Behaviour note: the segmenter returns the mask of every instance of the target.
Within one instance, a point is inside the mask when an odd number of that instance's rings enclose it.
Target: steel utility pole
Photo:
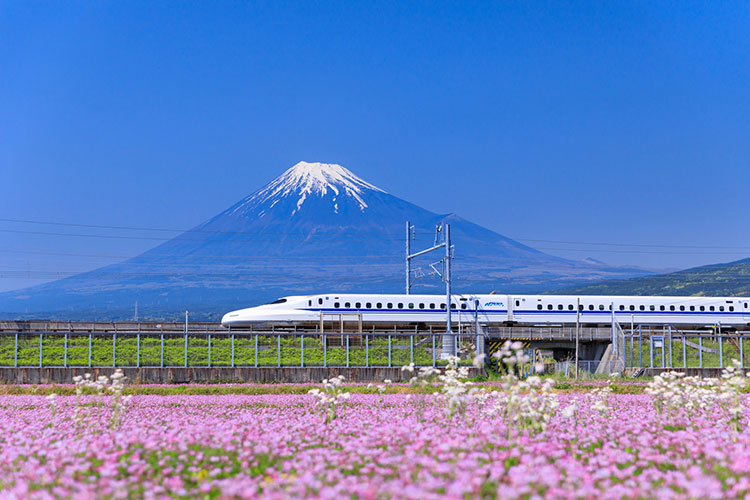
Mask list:
[[[581,299],[579,296],[576,300],[576,380],[578,380],[578,340],[581,334]]]
[[[407,220],[406,225],[406,273],[405,292],[408,296],[410,294],[411,282],[411,243],[411,233],[414,227]]]
[[[436,237],[435,244],[430,248],[412,254],[410,244],[411,233],[414,227],[407,220],[406,225],[407,232],[406,237],[406,294],[410,294],[411,280],[411,260],[415,258],[441,248],[445,248],[445,255],[443,259],[443,272],[441,277],[446,286],[446,330],[443,336],[441,359],[445,359],[456,354],[455,338],[452,331],[451,287],[451,262],[453,249],[451,244],[450,235],[450,225],[445,222],[436,227]],[[441,231],[443,234],[443,243],[438,243],[438,236]]]
[[[451,285],[451,252],[450,225],[444,222],[443,228],[445,248],[444,267],[443,280],[446,285],[446,308],[447,312],[446,319],[446,331],[443,337],[441,358],[445,359],[456,355],[456,339],[453,335],[452,328]]]

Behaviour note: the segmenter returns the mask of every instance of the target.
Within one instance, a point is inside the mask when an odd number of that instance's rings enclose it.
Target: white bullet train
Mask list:
[[[576,323],[576,305],[580,303],[580,322],[586,324],[611,324],[613,312],[617,322],[642,324],[741,327],[750,326],[750,298],[732,297],[608,296],[518,295],[491,294],[487,295],[455,294],[451,299],[452,322],[471,323],[478,321],[484,325],[535,324],[533,325]],[[283,297],[269,304],[229,312],[222,317],[222,325],[226,327],[247,327],[259,324],[302,325],[335,320],[360,321],[364,324],[413,325],[444,325],[446,318],[446,303],[444,295],[351,294],[322,294]]]

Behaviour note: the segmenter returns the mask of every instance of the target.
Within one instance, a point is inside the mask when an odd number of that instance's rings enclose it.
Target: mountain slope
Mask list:
[[[543,253],[452,214],[442,216],[400,199],[363,180],[339,165],[301,162],[264,187],[204,223],[136,257],[117,264],[28,289],[0,294],[0,312],[37,314],[43,312],[58,317],[93,316],[110,318],[131,316],[136,300],[143,316],[172,317],[187,309],[214,318],[224,311],[271,299],[280,294],[309,293],[325,290],[375,292],[399,292],[403,290],[405,220],[414,223],[418,237],[412,244],[413,250],[432,246],[435,225],[448,220],[456,250],[454,273],[456,292],[502,290],[528,291],[605,279],[647,274],[642,271],[567,260]],[[415,291],[439,291],[442,287],[439,278],[424,276],[415,284]],[[441,256],[434,254],[415,262],[416,274],[426,274]]]
[[[591,295],[597,294],[614,295],[666,295],[687,296],[691,295],[704,296],[750,296],[750,259],[745,259],[733,262],[698,267],[671,273],[614,281],[607,281],[586,286],[569,288],[564,292],[577,293]]]

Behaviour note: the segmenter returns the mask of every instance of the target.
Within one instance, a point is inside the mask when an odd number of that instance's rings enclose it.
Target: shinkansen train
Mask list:
[[[578,320],[585,324],[611,324],[613,316],[617,322],[641,324],[742,327],[750,325],[750,298],[732,297],[606,296],[535,295],[506,295],[494,294],[484,295],[458,294],[451,297],[452,322],[479,323],[485,325],[537,325],[574,323]],[[272,324],[300,325],[340,319],[360,321],[365,324],[444,325],[448,307],[445,295],[321,294],[282,297],[272,303],[229,312],[222,317],[224,327],[246,327],[263,323]]]

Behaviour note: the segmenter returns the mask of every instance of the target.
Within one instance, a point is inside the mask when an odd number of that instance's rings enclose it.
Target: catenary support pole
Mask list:
[[[409,221],[406,221],[406,253],[405,286],[405,291],[406,295],[410,295],[410,288],[411,282],[410,278],[411,272],[411,261],[410,257],[411,253],[410,243],[411,239],[411,225]]]
[[[445,245],[444,268],[444,273],[443,278],[446,285],[446,331],[443,337],[441,359],[446,359],[456,354],[455,349],[455,339],[452,334],[452,314],[451,265],[451,248],[450,225],[444,222],[442,231]]]
[[[578,351],[579,347],[578,344],[580,339],[581,333],[581,299],[579,296],[576,300],[576,371],[575,376],[578,381]]]

